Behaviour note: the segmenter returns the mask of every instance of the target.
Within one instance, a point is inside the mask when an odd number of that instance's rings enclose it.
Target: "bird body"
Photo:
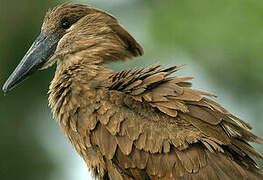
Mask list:
[[[88,166],[92,169],[94,175],[101,177],[109,176],[110,179],[180,179],[220,179],[224,177],[228,179],[250,179],[262,176],[259,170],[254,171],[258,175],[246,171],[245,166],[252,169],[257,168],[255,162],[247,155],[250,154],[262,158],[261,154],[256,151],[243,140],[257,142],[262,140],[238,125],[234,120],[238,121],[246,127],[250,126],[217,104],[203,95],[212,96],[208,93],[190,89],[190,83],[184,82],[191,77],[181,77],[167,78],[167,76],[179,68],[175,66],[167,69],[162,69],[158,66],[152,66],[142,69],[133,69],[115,73],[108,69],[94,65],[75,64],[64,70],[56,73],[50,87],[50,103],[53,113],[79,154],[83,157]],[[235,137],[244,136],[242,141]],[[231,147],[234,150],[227,149]]]
[[[229,112],[217,103],[210,99],[213,95],[209,93],[192,89],[189,81],[191,77],[168,76],[182,67],[176,66],[165,68],[159,65],[154,65],[144,68],[135,68],[115,73],[111,70],[103,66],[104,63],[132,58],[143,54],[142,48],[135,40],[119,23],[113,16],[92,7],[85,5],[70,3],[65,3],[48,12],[42,27],[42,33],[49,37],[49,44],[57,43],[54,51],[49,51],[50,56],[37,67],[45,68],[57,61],[57,69],[49,91],[49,103],[55,118],[77,151],[91,170],[94,176],[100,179],[122,180],[135,179],[141,180],[148,179],[159,180],[192,179],[196,180],[211,179],[263,179],[263,173],[251,157],[263,158],[248,142],[259,142],[263,140],[250,132],[251,126]],[[13,86],[13,79],[20,81],[16,76],[23,71],[21,70],[22,64],[15,72],[7,82],[3,89],[7,91]],[[31,58],[30,54],[35,45],[20,63],[26,63]]]

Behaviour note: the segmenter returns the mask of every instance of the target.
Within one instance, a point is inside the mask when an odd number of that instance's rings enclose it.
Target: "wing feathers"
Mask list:
[[[117,149],[117,144],[115,139],[105,127],[99,124],[96,128],[96,130],[94,131],[92,131],[92,138],[94,143],[99,146],[101,153],[109,159],[112,159],[115,153],[116,147]]]
[[[128,155],[130,154],[132,149],[133,141],[131,140],[126,136],[115,136],[118,146],[124,155]]]
[[[180,68],[176,66],[162,70],[159,64],[142,69],[133,69],[124,71],[114,74],[111,78],[109,87],[99,95],[94,103],[90,105],[90,109],[86,109],[83,113],[88,119],[79,120],[76,125],[73,122],[70,126],[86,136],[84,141],[88,147],[96,146],[107,161],[111,159],[110,164],[112,171],[109,175],[111,178],[122,176],[121,170],[125,177],[132,176],[142,179],[168,180],[187,179],[207,180],[212,179],[250,179],[250,177],[263,177],[256,164],[250,157],[250,155],[263,159],[263,156],[247,143],[251,141],[256,142],[263,141],[248,130],[251,126],[230,113],[220,105],[204,96],[215,97],[212,94],[191,89],[191,84],[185,81],[192,79],[192,77],[166,77]]]

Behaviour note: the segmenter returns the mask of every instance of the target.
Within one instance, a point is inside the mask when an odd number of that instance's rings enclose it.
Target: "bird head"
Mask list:
[[[123,60],[139,56],[143,54],[143,49],[129,33],[122,27],[117,19],[111,15],[103,11],[87,5],[72,3],[64,3],[47,12],[42,25],[41,32],[14,71],[3,86],[3,90],[5,93],[9,91],[18,84],[37,70],[47,68],[57,61],[64,66],[71,65],[72,61],[76,61],[94,64],[102,64],[111,61]],[[67,58],[73,56],[75,58]]]

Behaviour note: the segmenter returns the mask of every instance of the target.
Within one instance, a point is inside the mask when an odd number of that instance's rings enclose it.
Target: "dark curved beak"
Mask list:
[[[33,73],[52,57],[56,49],[58,42],[54,36],[50,35],[46,35],[41,33],[37,38],[28,51],[16,68],[5,83],[2,89],[6,94],[9,91]]]

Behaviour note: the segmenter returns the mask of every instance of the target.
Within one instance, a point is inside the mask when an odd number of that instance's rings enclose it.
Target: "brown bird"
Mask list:
[[[40,34],[22,60],[3,87],[3,91],[7,92],[24,79],[38,69],[43,69],[57,62],[57,69],[54,78],[51,83],[49,101],[54,116],[77,151],[83,158],[95,177],[99,179],[124,180],[132,179],[141,180],[176,180],[183,179],[187,180],[246,179],[263,179],[263,173],[252,158],[255,157],[263,159],[263,155],[250,146],[247,142],[259,142],[263,140],[250,132],[251,126],[231,113],[209,98],[214,95],[191,88],[191,83],[187,82],[192,77],[167,77],[171,74],[181,68],[181,66],[174,66],[166,69],[158,65],[142,68],[135,68],[115,73],[111,70],[102,66],[106,63],[134,58],[143,54],[143,49],[129,33],[121,26],[116,18],[105,12],[87,5],[71,3],[65,3],[47,12]]]

